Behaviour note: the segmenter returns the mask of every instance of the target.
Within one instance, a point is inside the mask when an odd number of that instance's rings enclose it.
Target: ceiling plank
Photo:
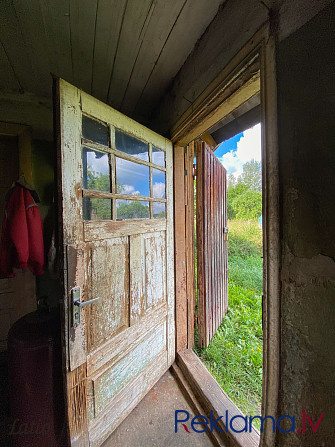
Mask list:
[[[70,7],[69,0],[57,0],[57,6],[56,8],[54,0],[40,0],[42,16],[45,26],[45,30],[50,56],[49,58],[50,62],[50,70],[53,74],[73,83],[72,61],[71,54],[70,14]]]
[[[29,91],[35,91],[36,87],[36,75],[24,40],[16,13],[12,3],[4,1],[0,1],[0,15],[1,19],[0,36],[0,40],[12,67],[21,86],[22,90]]]
[[[223,3],[223,0],[213,0],[209,2],[205,2],[202,0],[188,0],[180,15],[166,44],[160,58],[153,71],[137,106],[135,114],[141,112],[141,116],[148,116],[159,100],[167,88],[170,82],[178,72],[193,49],[196,42],[204,32],[209,24],[216,14],[220,5]]]
[[[118,42],[123,19],[127,2],[127,0],[99,0],[98,5],[96,30],[94,54],[93,67],[92,95],[105,102],[108,100],[108,91],[109,83],[113,69]]]
[[[51,95],[52,81],[50,74],[50,65],[49,58],[51,55],[47,43],[43,19],[39,0],[29,0],[29,3],[25,0],[13,0],[13,4],[17,15],[23,37],[31,60],[33,65],[38,84],[35,90],[38,95],[45,96]]]
[[[70,18],[71,40],[72,55],[73,77],[73,83],[78,87],[82,89],[87,93],[91,93],[92,83],[92,71],[94,56],[94,48],[96,24],[97,4],[97,0],[70,0]]]
[[[142,0],[140,1],[128,1],[124,21],[121,30],[115,61],[110,81],[110,85],[108,97],[108,103],[119,110],[121,104],[127,87],[130,76],[137,59],[149,21],[155,5],[154,0]]]
[[[8,59],[5,51],[2,45],[0,45],[0,89],[7,90],[20,90],[20,85],[17,79]]]
[[[131,113],[134,109],[149,78],[156,64],[159,63],[159,57],[164,48],[166,42],[173,29],[175,23],[187,0],[176,0],[173,2],[168,2],[165,0],[158,0],[151,17],[147,30],[143,39],[143,43],[140,49],[139,54],[132,72],[124,98],[121,105],[122,112],[126,113]]]

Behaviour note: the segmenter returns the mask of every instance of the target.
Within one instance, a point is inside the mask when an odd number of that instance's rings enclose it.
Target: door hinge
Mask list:
[[[188,172],[185,168],[185,176],[189,175],[188,174]]]
[[[197,165],[195,164],[193,164],[193,178],[196,178],[197,172]]]

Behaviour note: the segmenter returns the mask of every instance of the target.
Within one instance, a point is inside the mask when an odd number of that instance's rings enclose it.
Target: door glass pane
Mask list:
[[[120,131],[115,128],[115,143],[116,149],[145,161],[149,161],[148,144],[141,141]]]
[[[111,220],[111,200],[109,199],[91,198],[83,197],[83,220]]]
[[[82,118],[82,134],[83,138],[96,142],[103,145],[108,146],[109,144],[109,134],[107,125],[83,115]]]
[[[117,189],[117,193],[131,195],[149,196],[149,167],[142,165],[116,157],[116,167]]]
[[[165,152],[158,149],[154,147],[152,147],[152,163],[156,164],[160,166],[165,167]]]
[[[166,218],[166,205],[165,203],[153,202],[153,217],[156,218]]]
[[[106,191],[110,192],[110,174],[109,161],[108,154],[85,147],[83,147],[82,152],[83,176],[83,188],[93,190]]]
[[[150,217],[149,204],[148,202],[134,201],[116,200],[117,212],[117,220],[140,219],[147,219]]]
[[[165,172],[155,169],[154,168],[152,172],[153,186],[153,197],[158,198],[165,198]]]

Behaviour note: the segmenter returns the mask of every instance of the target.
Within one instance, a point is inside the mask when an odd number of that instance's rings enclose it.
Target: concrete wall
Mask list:
[[[280,153],[281,221],[282,260],[281,329],[281,381],[279,413],[296,416],[296,429],[302,428],[302,410],[307,412],[315,426],[322,412],[323,416],[317,434],[313,432],[306,418],[306,434],[279,434],[277,446],[290,447],[335,446],[335,393],[334,389],[335,367],[335,187],[335,26],[335,2],[300,1],[272,2],[278,13],[278,56],[277,60],[279,149]],[[180,71],[155,114],[154,123],[157,130],[166,134],[174,123],[252,35],[266,18],[267,12],[258,1],[239,1],[231,2],[220,12],[203,38]]]

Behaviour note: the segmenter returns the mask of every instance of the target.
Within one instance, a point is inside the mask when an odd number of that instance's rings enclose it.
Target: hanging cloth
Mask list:
[[[22,186],[21,182],[17,181],[8,193],[4,220],[2,230],[0,249],[0,276],[3,278],[14,276],[13,268],[24,268],[28,267],[35,275],[43,275],[44,255],[43,230],[43,224],[38,207],[33,197],[34,191]]]

